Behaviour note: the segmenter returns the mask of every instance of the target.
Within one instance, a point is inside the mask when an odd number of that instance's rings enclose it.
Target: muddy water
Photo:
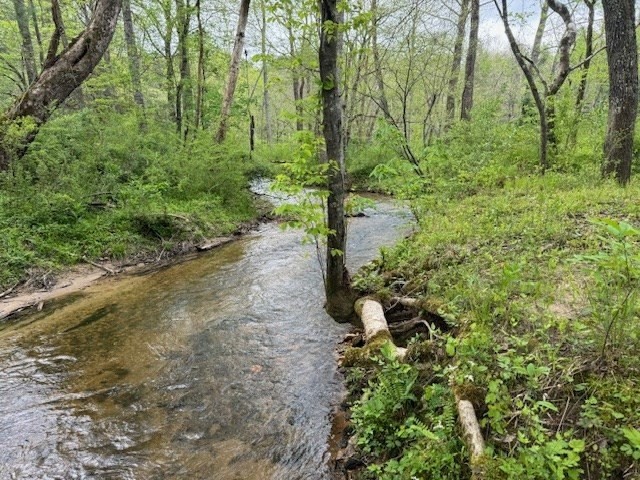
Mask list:
[[[336,325],[323,311],[321,276],[311,247],[301,245],[299,232],[283,232],[275,225],[265,225],[258,232],[196,259],[147,276],[129,278],[96,286],[56,309],[0,325],[0,479],[283,479],[327,479],[326,454],[330,409],[340,392],[333,354],[335,344],[347,327]],[[380,246],[394,243],[406,230],[407,216],[390,204],[382,204],[366,218],[351,219],[349,264],[352,270],[375,256]]]

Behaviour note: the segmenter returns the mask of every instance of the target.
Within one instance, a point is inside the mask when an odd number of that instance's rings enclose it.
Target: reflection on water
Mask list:
[[[0,474],[1,479],[259,479],[326,479],[325,457],[330,408],[342,388],[335,372],[334,345],[346,328],[336,324],[324,313],[321,278],[311,247],[300,245],[298,232],[281,232],[276,225],[265,225],[257,233],[193,260],[144,277],[132,277],[90,288],[83,297],[56,309],[6,324],[0,332]],[[384,203],[369,217],[350,221],[350,265],[353,269],[375,256],[377,249],[398,239],[407,221],[402,212]]]

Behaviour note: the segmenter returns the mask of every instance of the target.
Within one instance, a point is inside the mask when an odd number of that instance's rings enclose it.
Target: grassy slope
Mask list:
[[[474,402],[489,446],[485,479],[640,478],[640,405],[638,288],[640,276],[640,235],[626,237],[626,253],[605,226],[593,222],[607,218],[640,227],[640,187],[637,183],[626,189],[579,174],[550,174],[543,176],[493,176],[500,180],[479,185],[475,174],[455,177],[457,194],[424,193],[412,202],[420,230],[361,273],[356,282],[364,293],[375,293],[384,299],[397,294],[421,298],[426,308],[446,318],[452,330],[410,346],[410,367],[405,371],[388,359],[374,368],[360,365],[347,369],[355,427],[366,463],[371,464],[371,478],[468,478],[467,454],[453,422],[453,389]],[[607,328],[612,319],[616,319],[605,352],[601,355]]]
[[[43,128],[26,157],[15,163],[13,171],[0,176],[0,291],[28,277],[37,285],[47,274],[82,261],[83,257],[91,259],[130,260],[156,258],[182,252],[205,239],[234,232],[242,223],[256,218],[257,211],[246,186],[250,177],[262,168],[231,141],[228,145],[216,146],[205,132],[186,146],[174,135],[172,124],[152,123],[141,133],[135,114],[117,114],[98,110],[67,114],[54,119]]]

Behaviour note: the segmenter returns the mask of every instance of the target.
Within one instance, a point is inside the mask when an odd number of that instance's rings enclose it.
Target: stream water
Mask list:
[[[331,406],[339,399],[341,388],[334,356],[334,347],[347,328],[336,324],[324,313],[322,283],[313,247],[301,245],[299,232],[282,230],[268,223],[252,234],[195,259],[151,274],[101,283],[49,310],[0,324],[0,479],[197,479],[288,480],[329,478],[326,465]],[[352,270],[375,257],[380,246],[393,244],[408,229],[406,212],[383,201],[366,218],[350,219],[349,265]]]

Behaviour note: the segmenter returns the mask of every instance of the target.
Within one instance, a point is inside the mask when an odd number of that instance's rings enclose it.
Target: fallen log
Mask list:
[[[455,397],[460,425],[462,429],[464,440],[470,453],[470,465],[472,472],[472,479],[477,480],[484,478],[484,458],[485,444],[473,405],[470,401],[463,399],[456,393]]]
[[[382,305],[378,302],[369,298],[364,298],[357,301],[355,305],[355,310],[364,325],[366,346],[378,346],[388,341],[395,347],[397,356],[401,359],[406,355],[406,349],[395,346],[394,342],[387,323]]]

